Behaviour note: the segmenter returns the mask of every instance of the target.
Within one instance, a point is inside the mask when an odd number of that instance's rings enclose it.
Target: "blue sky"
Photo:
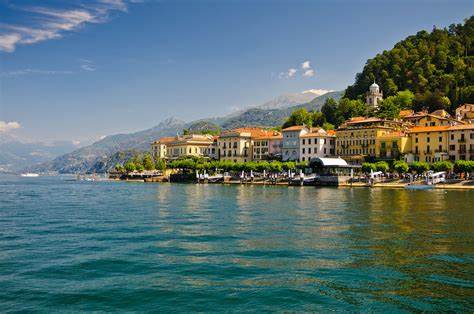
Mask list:
[[[0,133],[11,132],[30,139],[89,141],[105,135],[141,130],[155,125],[167,117],[174,116],[188,121],[204,117],[224,115],[238,108],[261,103],[283,93],[315,89],[341,90],[353,82],[355,74],[361,70],[366,60],[391,47],[398,41],[422,29],[430,30],[435,25],[442,27],[461,22],[474,13],[474,3],[470,1],[208,1],[99,0],[77,1],[16,1],[0,0]]]

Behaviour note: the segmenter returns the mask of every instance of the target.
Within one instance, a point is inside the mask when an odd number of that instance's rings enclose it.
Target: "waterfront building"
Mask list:
[[[171,142],[176,138],[173,137],[164,137],[156,141],[151,144],[151,152],[152,156],[155,160],[160,159],[165,159],[167,156],[167,144]]]
[[[177,136],[173,138],[163,138],[157,141],[152,144],[152,154],[155,159],[159,158],[174,159],[187,156],[204,157],[208,157],[211,151],[213,142],[214,142],[213,136],[209,135],[189,134],[190,135]]]
[[[459,125],[451,126],[448,131],[448,140],[449,158],[451,161],[464,160],[474,160],[474,124],[469,124],[465,125]]]
[[[410,136],[406,133],[402,131],[393,131],[376,137],[375,153],[376,159],[387,160],[397,160],[402,158],[406,154],[411,153],[411,140]]]
[[[456,116],[456,119],[459,120],[464,121],[468,123],[474,123],[474,104],[464,104],[455,109]]]
[[[253,160],[256,161],[262,160],[281,159],[282,143],[283,136],[280,132],[275,131],[273,132],[269,132],[269,134],[264,136],[258,137],[253,140]]]
[[[461,124],[452,126],[440,126],[414,127],[409,130],[409,134],[411,138],[411,144],[412,148],[410,153],[406,155],[405,160],[409,162],[416,161],[433,162],[445,160],[457,161],[458,160],[474,160],[474,124]]]
[[[448,148],[449,148],[448,137],[448,130],[451,126],[416,126],[412,128],[408,132],[411,138],[411,143],[412,145],[411,152],[405,156],[405,160],[408,162],[418,161],[431,162],[441,161],[449,159]]]
[[[303,125],[293,126],[286,128],[282,130],[282,134],[283,138],[282,143],[282,161],[300,161],[300,137],[310,132],[310,130],[307,126]]]
[[[213,142],[212,143],[209,147],[208,153],[208,157],[215,160],[218,160],[219,157],[218,152],[218,142],[219,136],[216,135],[212,137]]]
[[[465,123],[455,119],[444,110],[438,110],[428,114],[428,111],[414,112],[410,110],[412,113],[404,115],[407,111],[403,110],[400,115],[401,120],[409,123],[415,126],[422,126],[426,127],[431,126],[447,126],[452,125],[463,124]]]
[[[300,141],[299,146],[300,146],[299,161],[309,161],[313,158],[320,157],[327,157],[335,155],[335,147],[336,137],[334,131],[326,131],[321,128],[311,128],[309,132],[300,136],[299,141]]]
[[[379,105],[383,99],[383,93],[380,89],[379,85],[374,81],[374,82],[369,88],[369,90],[366,94],[366,104],[368,108],[378,108]]]
[[[259,128],[253,127],[251,128],[239,128],[229,131],[223,132],[217,141],[218,151],[218,159],[236,162],[246,162],[252,160],[253,144],[254,139],[268,135],[269,131]]]
[[[354,117],[342,124],[336,131],[336,155],[340,156],[345,159],[351,162],[362,162],[365,160],[375,159],[379,154],[376,147],[377,140],[383,136],[391,133],[403,131],[406,126],[403,122],[372,117],[373,118],[358,117]]]

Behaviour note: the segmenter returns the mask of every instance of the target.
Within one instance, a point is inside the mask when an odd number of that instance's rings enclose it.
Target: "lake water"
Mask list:
[[[0,311],[154,311],[313,311],[333,309],[339,311],[474,311],[474,191],[418,191],[358,188],[281,187],[127,183],[123,182],[70,182],[60,178],[25,178],[6,176],[0,178]]]

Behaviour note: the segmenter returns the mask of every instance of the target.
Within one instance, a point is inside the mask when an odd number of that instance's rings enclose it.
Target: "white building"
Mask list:
[[[312,128],[309,132],[300,136],[300,145],[299,161],[309,161],[313,158],[318,157],[327,157],[335,155],[335,143],[336,141],[335,132],[331,131],[328,132],[321,128]]]
[[[298,126],[294,126],[286,128],[282,130],[283,139],[282,144],[282,161],[300,161],[300,137],[310,132],[309,128],[303,125]]]

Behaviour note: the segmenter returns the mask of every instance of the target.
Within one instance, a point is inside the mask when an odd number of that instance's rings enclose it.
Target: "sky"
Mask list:
[[[281,94],[312,89],[342,90],[354,82],[355,74],[361,71],[366,61],[384,50],[392,48],[395,43],[423,29],[430,30],[435,26],[442,27],[461,22],[474,13],[474,1],[371,1],[367,0],[351,1],[213,0],[174,1],[134,0],[98,0],[76,1],[54,0],[29,1],[0,0],[0,136],[7,133],[34,140],[45,141],[66,140],[84,144],[108,135],[146,129],[171,116],[188,121],[201,118],[221,116],[241,108],[263,103]]]

